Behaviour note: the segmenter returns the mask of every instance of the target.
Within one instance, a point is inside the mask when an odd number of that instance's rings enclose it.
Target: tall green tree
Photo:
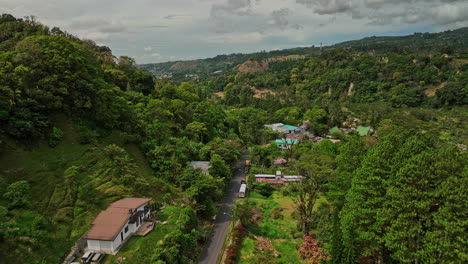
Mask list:
[[[387,248],[385,247],[383,238],[384,232],[384,227],[387,223],[382,221],[379,217],[384,207],[385,201],[385,195],[387,187],[387,181],[392,174],[393,165],[392,160],[398,150],[398,145],[405,141],[403,133],[391,133],[381,139],[381,141],[368,151],[367,155],[363,158],[361,167],[354,172],[351,187],[348,191],[342,213],[342,221],[343,239],[345,263],[353,263],[357,261],[357,257],[361,255],[366,257],[373,256],[376,262],[384,262],[388,255]]]

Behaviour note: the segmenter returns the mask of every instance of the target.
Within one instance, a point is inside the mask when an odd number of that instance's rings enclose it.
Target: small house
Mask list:
[[[201,171],[202,173],[207,175],[209,174],[209,170],[211,167],[210,162],[208,161],[191,161],[188,165],[188,167],[192,167],[193,169]]]
[[[282,123],[274,123],[276,124],[264,125],[264,126],[276,132],[282,133],[285,134],[300,133],[302,130],[302,128],[295,126],[290,125],[286,125]]]
[[[358,126],[356,129],[357,133],[361,136],[370,136],[373,132],[374,131],[372,127],[368,127]]]
[[[91,229],[87,232],[83,238],[87,240],[87,244],[88,250],[110,254],[115,254],[130,236],[138,232],[142,232],[153,228],[153,223],[151,220],[151,211],[147,204],[153,199],[147,198],[124,198],[109,205],[107,209],[101,212],[92,223]]]
[[[285,175],[284,177],[283,175],[283,179],[286,183],[293,182],[300,182],[302,180],[303,176],[299,175]]]
[[[276,139],[275,141],[276,145],[282,149],[290,149],[292,145],[298,144],[300,140],[288,138],[284,139],[284,138],[282,139]]]
[[[282,166],[287,163],[287,160],[283,158],[277,158],[276,160],[275,158],[274,165],[277,166]]]
[[[330,135],[331,134],[335,133],[340,132],[340,129],[336,126],[334,127],[330,129],[329,130]]]
[[[279,132],[280,132],[280,127],[281,127],[285,124],[281,123],[274,123],[276,124],[271,124],[263,125],[266,127],[274,131]]]
[[[301,131],[299,127],[290,125],[283,125],[283,126],[279,128],[285,132],[282,132],[288,134],[295,133],[300,133]]]

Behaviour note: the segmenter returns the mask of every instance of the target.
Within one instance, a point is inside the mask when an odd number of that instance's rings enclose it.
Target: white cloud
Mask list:
[[[142,49],[146,52],[149,52],[153,50],[154,49],[150,46],[146,46]]]
[[[101,43],[110,39],[110,35],[109,33],[97,32],[85,32],[87,33],[80,34],[80,37],[85,39],[89,39],[95,41],[99,43]]]

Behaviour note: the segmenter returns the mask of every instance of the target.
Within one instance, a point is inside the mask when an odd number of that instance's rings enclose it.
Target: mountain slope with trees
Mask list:
[[[240,65],[248,61],[263,62],[272,62],[294,60],[305,57],[311,58],[317,56],[323,51],[328,51],[336,49],[344,49],[353,52],[376,52],[378,53],[392,51],[426,55],[436,53],[452,55],[454,53],[468,53],[468,27],[452,30],[437,33],[415,33],[411,35],[403,36],[375,36],[334,44],[329,46],[319,47],[314,46],[302,48],[296,48],[244,54],[237,53],[226,55],[221,55],[211,58],[188,61],[178,61],[158,63],[150,63],[139,66],[151,72],[156,76],[173,75],[177,76],[188,74],[211,75],[216,72],[220,71],[232,73],[237,71]]]

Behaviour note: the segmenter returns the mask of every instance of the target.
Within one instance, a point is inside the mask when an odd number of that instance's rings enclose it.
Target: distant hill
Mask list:
[[[229,72],[242,71],[249,72],[267,68],[265,64],[279,61],[300,59],[313,56],[321,52],[319,47],[312,46],[310,47],[296,48],[247,54],[237,54],[221,55],[211,58],[186,61],[178,61],[159,63],[154,63],[139,65],[143,68],[149,71],[158,78],[166,78],[175,75],[190,75],[195,74],[199,75],[218,74],[222,72]],[[385,52],[401,52],[406,51],[414,53],[437,53],[468,52],[468,27],[464,27],[456,30],[452,30],[439,33],[415,33],[411,35],[403,36],[388,36],[378,37],[374,36],[340,43],[329,46],[323,47],[322,50],[340,49],[349,49],[358,52],[372,51],[380,53]],[[261,66],[251,62],[259,62]]]

